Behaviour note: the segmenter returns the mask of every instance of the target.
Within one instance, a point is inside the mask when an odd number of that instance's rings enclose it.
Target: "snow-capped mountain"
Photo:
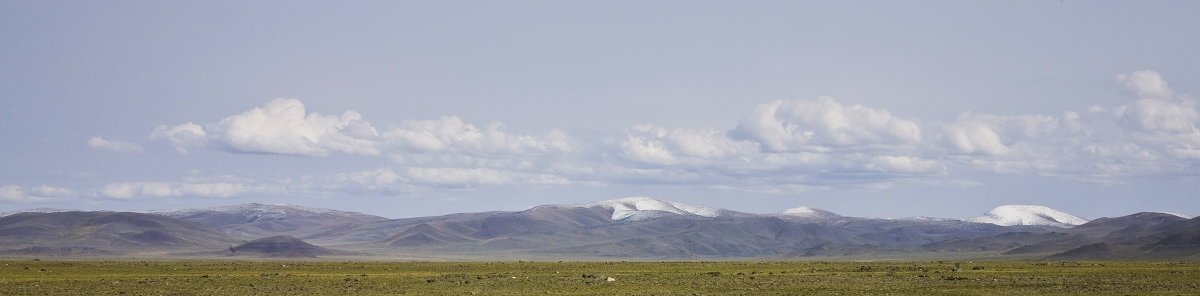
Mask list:
[[[613,209],[611,220],[635,221],[661,217],[669,215],[689,215],[713,218],[740,214],[740,213],[724,209],[692,205],[678,202],[661,200],[645,197],[629,197],[618,199],[574,205],[574,207],[601,207]]]
[[[1062,227],[1071,227],[1086,223],[1090,220],[1085,219],[1044,206],[1024,205],[1005,205],[994,208],[982,216],[975,217],[964,219],[964,221],[980,223],[987,223],[1004,226],[1029,225],[1051,226]]]

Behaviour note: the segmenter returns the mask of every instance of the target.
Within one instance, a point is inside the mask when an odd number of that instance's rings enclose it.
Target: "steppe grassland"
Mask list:
[[[561,295],[691,295],[805,294],[872,295],[891,294],[926,295],[993,295],[997,294],[1026,295],[1056,294],[1175,295],[1200,294],[1200,262],[983,262],[949,261],[898,262],[421,262],[165,261],[74,261],[0,260],[0,291],[7,295],[139,295],[156,294],[189,295],[250,294],[317,295],[409,294],[420,295],[521,295],[538,294]]]

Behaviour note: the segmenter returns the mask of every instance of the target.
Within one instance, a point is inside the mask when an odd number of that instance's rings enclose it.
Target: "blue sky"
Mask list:
[[[1200,215],[1200,123],[1195,96],[1200,78],[1200,5],[1193,1],[920,1],[916,2],[684,1],[569,1],[466,2],[450,1],[310,2],[291,1],[99,2],[4,1],[0,9],[0,211],[40,207],[128,210],[215,206],[248,202],[285,203],[359,211],[392,218],[491,210],[520,210],[532,206],[645,196],[761,214],[807,205],[853,216],[894,217],[915,216],[968,217],[1002,204],[1041,204],[1091,219],[1151,210]]]

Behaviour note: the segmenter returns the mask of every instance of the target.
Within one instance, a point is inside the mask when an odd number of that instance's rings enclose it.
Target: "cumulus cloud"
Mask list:
[[[152,131],[149,137],[151,140],[164,141],[166,142],[177,151],[182,154],[188,154],[188,147],[204,147],[208,146],[208,133],[199,125],[190,122],[173,126],[160,125]]]
[[[667,135],[659,129],[651,129],[643,126],[642,128],[635,127],[624,142],[621,145],[621,155],[636,162],[652,164],[666,165],[675,163],[677,160],[671,151],[669,151],[662,139]]]
[[[1147,70],[1143,70],[1124,75],[1118,75],[1118,78],[1126,88],[1137,95],[1137,99],[1124,113],[1137,128],[1148,131],[1194,132],[1197,124],[1200,120],[1200,114],[1196,109],[1196,102],[1191,98],[1174,96],[1172,91],[1158,73]]]
[[[173,126],[161,125],[150,134],[150,139],[165,141],[181,153],[186,154],[191,147],[218,148],[241,153],[260,153],[323,156],[333,152],[356,154],[375,155],[379,153],[376,140],[379,133],[355,111],[347,111],[338,116],[309,112],[300,100],[282,98],[269,101],[260,107],[256,107],[242,113],[227,117],[215,123],[202,126],[191,122]]]
[[[951,154],[960,155],[961,164],[1002,173],[1033,173],[1101,183],[1114,183],[1131,176],[1148,175],[1166,176],[1177,175],[1193,175],[1197,172],[1200,142],[1200,132],[1196,127],[1200,120],[1195,101],[1188,97],[1176,95],[1158,73],[1144,70],[1118,76],[1118,81],[1135,96],[1130,104],[1111,107],[1093,106],[1084,111],[1068,111],[1057,117],[1044,115],[1003,116],[965,113],[954,122],[945,125],[941,138]]]
[[[141,146],[133,143],[121,141],[105,139],[101,137],[92,137],[87,142],[88,146],[94,149],[125,153],[140,153],[144,150]]]
[[[228,146],[232,150],[241,152],[307,155],[326,155],[331,152],[373,155],[378,154],[374,139],[378,134],[370,124],[363,120],[361,114],[354,111],[347,111],[339,116],[325,115],[314,112],[309,114],[302,102],[295,99],[275,99],[243,113],[225,118],[213,126],[213,138]]]
[[[511,133],[501,124],[475,125],[453,115],[427,120],[404,120],[377,130],[353,110],[335,117],[307,111],[298,100],[281,99],[207,125],[187,124],[159,127],[150,136],[186,153],[188,149],[203,148],[252,153],[272,153],[319,156],[337,153],[387,156],[397,166],[336,175],[314,190],[356,190],[360,192],[399,193],[425,189],[548,184],[675,184],[763,192],[793,193],[838,187],[883,188],[899,180],[931,183],[930,179],[963,177],[953,172],[970,171],[1004,174],[1023,174],[1110,183],[1134,176],[1194,176],[1200,166],[1200,116],[1194,99],[1177,93],[1154,71],[1138,71],[1118,76],[1117,83],[1128,88],[1133,100],[1118,106],[1096,106],[1054,115],[1001,115],[967,112],[948,122],[915,121],[884,110],[822,97],[812,100],[774,101],[756,105],[733,126],[703,127],[666,127],[649,124],[636,125],[608,137],[576,139],[557,129],[538,135]],[[101,195],[117,198],[141,196],[181,196],[199,189],[186,189],[181,184],[246,184],[237,182],[184,182],[168,183],[116,183]],[[235,190],[213,190],[203,195],[215,196]]]
[[[220,198],[231,197],[247,191],[246,185],[222,182],[214,183],[159,182],[130,182],[128,183],[115,183],[107,184],[95,191],[99,196],[117,199],[129,199],[153,197],[215,197]]]
[[[648,174],[636,174],[634,170],[600,170],[614,178],[669,183],[701,184],[766,192],[770,186],[790,186],[797,188],[886,185],[897,179],[954,177],[949,172],[961,169],[1003,174],[1027,174],[1101,183],[1117,183],[1135,176],[1194,176],[1200,168],[1200,115],[1192,98],[1175,93],[1161,77],[1153,71],[1139,71],[1118,76],[1118,80],[1134,98],[1126,105],[1106,107],[1093,106],[1083,111],[1068,111],[1056,116],[1040,114],[1024,115],[1000,115],[966,112],[949,122],[926,122],[924,126],[877,108],[844,104],[827,97],[811,100],[769,102],[759,105],[728,130],[714,129],[666,128],[650,125],[633,126],[615,148],[628,167],[640,168]]]
[[[38,185],[40,186],[33,187],[29,189],[30,193],[36,196],[54,198],[72,197],[78,194],[74,191],[66,188],[54,187],[46,185]]]
[[[466,122],[455,116],[447,116],[431,120],[405,120],[380,132],[357,111],[346,111],[339,115],[325,115],[315,112],[309,112],[300,100],[280,98],[267,102],[261,106],[224,118],[217,122],[202,125],[191,122],[174,126],[162,125],[151,132],[150,139],[164,142],[184,155],[194,148],[217,149],[238,153],[259,153],[316,156],[327,156],[333,153],[369,155],[387,155],[403,158],[414,153],[450,155],[468,155],[472,157],[501,157],[537,155],[551,153],[568,153],[574,149],[573,141],[564,131],[552,130],[541,136],[515,134],[504,131],[503,123],[495,122],[481,128]]]
[[[1005,122],[1005,118],[989,115],[976,115],[969,113],[964,113],[953,123],[946,127],[944,136],[949,145],[958,153],[967,154],[1001,155],[1009,153],[1009,148],[1004,144],[998,131]]]
[[[7,185],[5,186],[0,186],[0,198],[9,201],[33,201],[38,199],[25,193],[20,186],[16,185]]]
[[[915,122],[895,117],[885,110],[866,107],[858,104],[844,105],[827,96],[814,101],[775,101],[760,105],[751,113],[742,119],[730,133],[734,138],[750,140],[760,143],[764,149],[776,152],[809,150],[833,147],[845,148],[862,147],[877,145],[890,146],[904,146],[916,144],[922,141],[922,131]]]
[[[608,176],[612,182],[704,185],[724,189],[735,189],[751,192],[799,193],[829,187],[830,183],[857,186],[920,175],[927,176],[945,171],[945,164],[936,159],[926,159],[919,156],[924,140],[920,127],[913,121],[895,117],[885,110],[856,105],[844,105],[829,97],[823,97],[816,100],[802,101],[774,101],[759,105],[736,125],[727,129],[666,128],[648,124],[633,126],[616,147],[622,163],[615,167],[601,167],[598,174]]]
[[[1173,92],[1157,72],[1146,70],[1140,70],[1127,74],[1118,74],[1117,77],[1124,87],[1133,92],[1139,98],[1169,98],[1173,96]]]
[[[0,186],[0,200],[19,202],[34,202],[65,198],[76,196],[76,192],[69,189],[42,185],[26,189],[18,185],[8,185],[4,186]]]

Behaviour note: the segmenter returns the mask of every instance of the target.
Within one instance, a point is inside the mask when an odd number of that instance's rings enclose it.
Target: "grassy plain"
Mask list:
[[[710,295],[1032,295],[1059,294],[1164,295],[1200,295],[1200,262],[993,262],[941,261],[911,262],[462,262],[332,262],[310,261],[74,261],[0,260],[0,291],[6,295],[222,295],[239,294],[310,295]]]

